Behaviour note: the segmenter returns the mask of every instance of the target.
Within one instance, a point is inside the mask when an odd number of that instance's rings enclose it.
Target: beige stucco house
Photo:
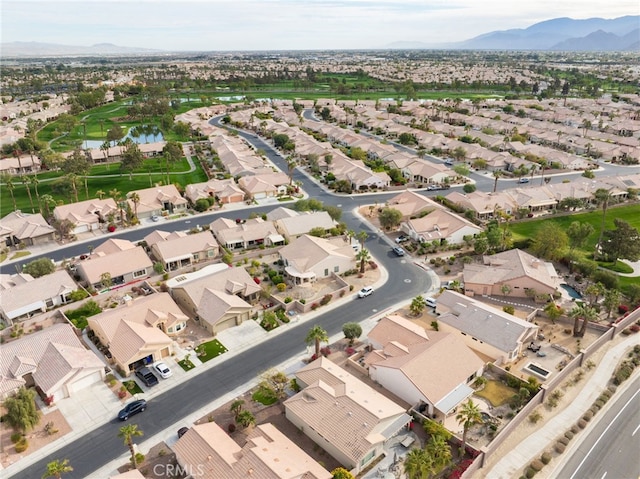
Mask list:
[[[88,318],[88,326],[95,334],[103,345],[107,347],[116,366],[127,375],[138,368],[170,356],[173,351],[173,341],[172,336],[184,331],[188,319],[168,293],[160,293],[140,297],[127,301],[125,305],[114,309],[109,309]]]
[[[424,216],[412,219],[411,218],[401,223],[400,229],[414,240],[420,243],[432,242],[434,241],[443,242],[445,241],[450,244],[457,244],[464,243],[464,236],[474,237],[484,230],[463,217],[438,207]]]
[[[181,195],[175,185],[164,185],[150,188],[132,191],[128,195],[131,208],[137,214],[138,218],[148,218],[155,215],[161,215],[164,213],[173,215],[183,213],[187,210],[188,200]],[[131,194],[137,193],[140,200],[136,206],[131,199]]]
[[[9,213],[0,220],[0,241],[4,242],[7,246],[13,246],[23,243],[28,246],[34,246],[48,243],[55,240],[55,229],[47,223],[41,213],[31,214],[26,214],[19,210]]]
[[[181,233],[175,233],[166,236],[165,241],[157,241],[150,247],[153,257],[162,263],[166,271],[171,271],[196,264],[203,261],[212,260],[219,254],[219,245],[209,230],[193,234]]]
[[[76,265],[76,269],[77,273],[88,287],[92,287],[96,289],[100,289],[104,287],[115,287],[143,280],[149,277],[153,270],[153,263],[142,247],[138,246],[137,247],[120,251],[104,255],[92,254],[90,258],[81,262]],[[104,285],[105,273],[109,275],[111,286]]]
[[[71,233],[78,234],[95,230],[99,228],[100,224],[108,221],[110,217],[114,217],[114,221],[118,221],[120,212],[115,202],[112,198],[105,199],[93,199],[65,205],[56,206],[53,211],[54,218],[58,220],[67,220],[76,226]]]
[[[22,386],[40,388],[46,397],[51,397],[54,402],[72,395],[105,379],[105,364],[93,353],[84,346],[70,325],[66,324],[55,324],[42,330],[27,335],[3,345],[0,357],[0,398],[5,398]]]
[[[397,434],[411,422],[411,417],[406,413],[404,408],[390,400],[323,356],[299,370],[296,374],[297,383],[304,389],[284,402],[286,417],[306,435],[354,474],[358,474],[382,454],[384,443]]]
[[[280,249],[279,254],[285,266],[285,271],[288,280],[294,284],[312,283],[319,279],[328,277],[332,274],[341,274],[355,266],[355,251],[350,243],[346,242],[342,236],[329,239],[320,238],[307,235],[303,235]]]
[[[553,295],[559,288],[562,280],[552,263],[541,260],[519,249],[514,249],[492,255],[483,257],[483,264],[468,264],[464,266],[463,277],[465,288],[465,294],[469,295],[522,297],[526,297],[532,294],[544,294]]]
[[[461,337],[469,348],[491,358],[498,365],[511,363],[518,359],[530,342],[536,339],[539,327],[535,324],[516,317],[501,310],[485,304],[470,297],[449,290],[443,292],[437,299],[437,307],[439,331],[453,333]]]
[[[198,199],[214,197],[220,204],[228,204],[242,202],[245,198],[245,193],[235,182],[232,178],[227,179],[213,179],[203,183],[188,184],[185,188],[185,195],[192,204],[195,204]]]
[[[192,426],[172,447],[179,465],[186,471],[191,471],[191,476],[203,479],[244,479],[253,477],[263,479],[329,479],[333,476],[317,462],[303,451],[290,439],[269,423],[256,426],[249,434],[243,446],[238,445],[215,421]]]
[[[338,225],[326,211],[318,211],[316,212],[301,212],[297,215],[292,217],[287,217],[281,218],[275,221],[276,228],[281,235],[286,239],[290,241],[300,236],[308,233],[315,228],[322,228],[327,232]]]
[[[273,221],[265,221],[261,218],[252,218],[239,223],[228,218],[219,218],[211,223],[210,230],[219,243],[229,249],[244,249],[254,247],[279,245],[284,243],[284,237],[279,234]]]

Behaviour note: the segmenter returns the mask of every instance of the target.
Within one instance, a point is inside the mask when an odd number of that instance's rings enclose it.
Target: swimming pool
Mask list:
[[[570,297],[577,299],[581,299],[582,298],[581,294],[572,287],[570,285],[562,283],[564,284],[559,285],[568,293]]]

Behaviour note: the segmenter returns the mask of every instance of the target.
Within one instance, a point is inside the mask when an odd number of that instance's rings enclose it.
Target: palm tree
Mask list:
[[[134,446],[133,438],[137,436],[143,436],[143,432],[139,430],[137,424],[128,424],[121,427],[118,434],[118,437],[122,437],[124,440],[124,444],[128,446],[131,454],[131,461],[134,469],[137,469],[137,461],[136,454]]]
[[[368,238],[368,233],[365,231],[363,230],[359,232],[356,237],[361,244],[361,249],[364,249],[364,244],[365,242]]]
[[[451,461],[452,455],[450,447],[444,437],[436,435],[430,438],[425,448],[432,460],[435,469],[440,470],[447,466]]]
[[[610,191],[603,188],[598,188],[594,193],[594,198],[597,203],[601,205],[603,214],[602,213],[602,218],[600,232],[594,255],[595,258],[599,257],[599,252],[604,232],[605,226],[606,215],[609,202],[611,198]]]
[[[101,200],[103,199],[106,194],[103,190],[99,190],[97,191],[96,192],[96,196]]]
[[[240,414],[243,410],[243,407],[245,403],[245,401],[241,399],[240,399],[233,401],[230,407],[230,411],[234,414],[234,418],[237,422]]]
[[[498,170],[493,171],[493,173],[495,179],[494,182],[493,192],[495,193],[497,189],[498,180],[502,175],[502,171]]]
[[[136,220],[138,220],[137,209],[140,202],[140,197],[138,193],[137,192],[133,192],[129,194],[129,198],[133,204],[134,206],[134,216]]]
[[[413,448],[406,456],[404,462],[404,469],[406,474],[409,479],[427,479],[433,471],[433,461],[429,454],[423,449]]]
[[[315,344],[315,356],[319,358],[320,352],[320,342],[328,342],[328,332],[317,325],[311,328],[308,333],[305,339],[305,343],[308,345]]]
[[[31,207],[32,213],[36,213],[35,212],[32,195],[31,194],[30,185],[30,181],[29,177],[21,176],[20,179],[25,188],[27,192]]]
[[[107,171],[109,171],[108,153],[109,147],[110,149],[110,144],[108,140],[105,140],[100,147],[100,149],[103,153],[104,154],[105,162],[107,166]]]
[[[60,479],[63,473],[72,472],[74,468],[69,465],[69,459],[64,459],[63,461],[55,460],[47,464],[46,470],[41,479],[53,478]]]
[[[55,199],[51,195],[47,194],[45,194],[40,197],[40,201],[43,206],[44,204],[46,214],[44,219],[48,219],[51,215],[50,206],[55,205],[56,203]]]
[[[543,159],[544,160],[541,160],[539,164],[540,164],[541,177],[541,181],[540,185],[543,185],[544,181],[544,173],[545,169],[548,165],[547,166],[547,161]]]
[[[249,411],[247,410],[242,410],[238,415],[237,419],[237,423],[241,425],[242,427],[246,428],[253,424],[255,424],[256,420],[254,415]]]
[[[369,251],[366,249],[362,249],[357,253],[356,258],[359,262],[360,260],[360,273],[363,274],[365,270],[365,265],[367,261],[371,258]]]
[[[293,174],[297,166],[297,162],[293,156],[289,156],[286,160],[287,162],[288,174],[291,187],[293,179]]]
[[[70,173],[65,176],[71,185],[75,200],[76,203],[79,202],[78,196],[77,185],[77,179],[78,179],[77,175],[73,173]]]
[[[18,209],[17,208],[16,201],[14,195],[15,186],[13,182],[13,178],[12,176],[8,174],[4,174],[2,180],[2,181],[8,189],[12,199],[14,212]]]
[[[470,399],[461,406],[460,410],[456,416],[458,423],[463,425],[463,430],[462,447],[463,453],[466,448],[466,440],[468,431],[473,425],[483,423],[480,408]]]
[[[124,227],[124,214],[122,206],[123,206],[121,200],[121,195],[122,195],[120,191],[116,189],[113,189],[109,191],[109,193],[110,197],[115,201],[118,206],[119,210],[121,226]]]
[[[30,183],[34,188],[35,196],[36,194],[36,198],[38,205],[40,202],[40,197],[39,193],[38,188],[39,181],[37,177],[37,174],[33,175],[35,176],[28,177],[28,179]]]
[[[594,321],[598,319],[598,314],[596,310],[592,307],[585,304],[577,304],[569,313],[569,317],[574,319],[573,332],[573,337],[584,337],[585,332],[589,321]],[[582,320],[582,325],[578,331],[578,327],[580,320]]]

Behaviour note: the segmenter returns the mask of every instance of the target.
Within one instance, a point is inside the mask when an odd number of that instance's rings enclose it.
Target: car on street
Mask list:
[[[410,236],[403,234],[396,238],[395,242],[399,244],[410,240],[411,239]]]
[[[164,379],[168,378],[172,375],[172,371],[171,370],[164,362],[160,361],[161,362],[157,362],[154,366],[155,371]]]
[[[158,222],[160,218],[158,215],[153,215],[152,217],[151,215],[151,220],[154,222]]]
[[[449,158],[445,160],[445,165],[446,165],[450,166],[454,164],[453,159]]]
[[[392,250],[396,256],[404,256],[405,254],[405,253],[404,249],[398,246],[394,247],[393,246]]]
[[[139,399],[141,400],[136,400],[129,403],[118,413],[118,417],[121,421],[125,421],[129,419],[129,417],[144,411],[147,406],[147,402],[143,399]]]
[[[373,288],[369,286],[365,286],[367,287],[363,287],[358,293],[358,297],[360,298],[364,298],[372,294],[373,292]]]
[[[428,185],[427,190],[430,191],[441,190],[445,190],[450,188],[450,185],[446,184],[431,184],[433,185]]]
[[[143,367],[137,370],[136,370],[135,374],[146,386],[150,387],[158,384],[159,380],[148,367]]]
[[[528,178],[523,178],[525,177],[518,179],[518,183],[529,183],[530,181],[530,179]]]

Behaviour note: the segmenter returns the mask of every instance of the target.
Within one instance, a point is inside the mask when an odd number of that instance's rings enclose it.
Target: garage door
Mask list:
[[[84,233],[89,231],[89,226],[85,224],[83,225],[77,225],[73,232],[75,234]]]
[[[71,395],[75,394],[74,393],[92,385],[102,380],[101,371],[95,371],[95,372],[77,380],[70,384],[68,388]]]
[[[224,319],[217,323],[215,327],[216,333],[218,333],[227,329],[235,326],[236,324],[236,318],[235,316]]]

